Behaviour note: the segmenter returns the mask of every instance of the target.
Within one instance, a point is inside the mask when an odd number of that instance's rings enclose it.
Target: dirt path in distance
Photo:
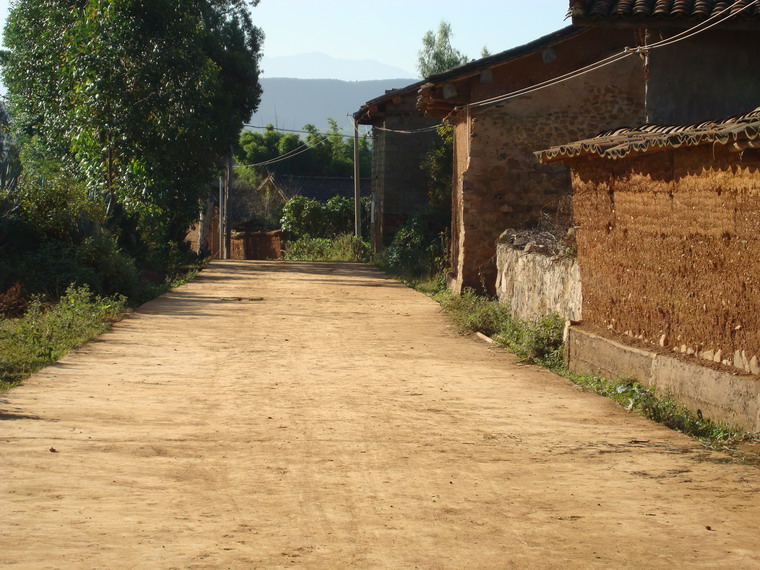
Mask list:
[[[97,340],[0,397],[0,514],[0,566],[12,568],[519,568],[631,567],[760,568],[760,469],[732,464],[686,437],[641,418],[542,369],[519,365],[515,358],[473,339],[456,336],[436,303],[368,267],[356,264],[276,262],[215,262],[194,281],[150,303]]]

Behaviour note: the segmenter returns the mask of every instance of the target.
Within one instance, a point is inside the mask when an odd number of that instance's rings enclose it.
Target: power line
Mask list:
[[[248,124],[244,124],[243,126],[248,128],[266,130],[271,130],[279,132],[295,133],[302,134],[307,134],[322,135],[319,132],[315,133],[310,131],[291,129],[280,128],[269,125],[265,126],[252,125]],[[340,133],[331,133],[329,136],[336,134],[344,138],[353,138],[354,135],[347,135]]]
[[[265,166],[278,163],[295,157],[308,151],[322,144],[329,139],[329,136],[322,136],[319,141],[312,145],[305,143],[280,156],[268,160],[250,164],[243,164],[235,165],[235,168],[246,167],[254,167]]]
[[[735,12],[727,14],[732,9],[730,5],[706,20],[672,37],[647,46],[641,46],[633,48],[627,47],[622,51],[591,64],[549,80],[505,94],[468,104],[471,107],[483,107],[526,95],[581,76],[636,54],[641,54],[677,43],[704,32],[740,14],[751,6],[757,4],[759,0],[754,0]]]

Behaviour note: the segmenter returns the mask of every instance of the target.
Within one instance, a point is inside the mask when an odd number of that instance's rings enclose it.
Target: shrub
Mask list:
[[[304,260],[314,261],[325,260],[327,257],[327,253],[331,245],[331,240],[324,238],[318,238],[305,237],[292,241],[288,241],[285,246],[284,256],[286,260]]]
[[[287,242],[285,249],[285,259],[290,260],[313,261],[365,261],[369,259],[370,248],[368,243],[350,234],[343,234],[333,239],[304,237],[294,241]]]
[[[126,309],[126,300],[122,295],[108,298],[93,296],[88,288],[70,286],[57,304],[46,307],[38,296],[32,300],[25,315],[18,319],[0,319],[0,387],[8,387],[18,382],[109,328],[111,323],[121,318]]]
[[[387,272],[406,281],[421,281],[444,272],[448,264],[446,258],[444,241],[442,233],[436,229],[440,226],[435,219],[435,214],[418,213],[410,217],[405,224],[399,230],[379,261],[379,265]]]
[[[289,240],[298,240],[306,237],[331,239],[341,235],[351,233],[354,227],[354,207],[353,200],[339,196],[334,196],[324,203],[302,196],[294,196],[284,205],[281,221],[281,227],[287,233]],[[362,200],[362,227],[365,234],[369,223],[369,204],[368,200]]]
[[[438,299],[449,313],[458,330],[463,333],[471,333],[478,332],[495,338],[496,342],[508,348],[524,359],[543,365],[554,370],[560,370],[563,366],[563,344],[564,320],[556,313],[531,322],[523,322],[512,317],[508,306],[488,297],[477,295],[472,289],[466,289],[460,297],[447,293],[438,295]]]

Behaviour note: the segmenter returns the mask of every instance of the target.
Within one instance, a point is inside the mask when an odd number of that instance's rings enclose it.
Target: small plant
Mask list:
[[[421,282],[428,282],[432,279],[442,281],[444,272],[448,267],[448,261],[446,255],[447,248],[445,243],[444,234],[436,229],[444,225],[438,214],[432,210],[420,212],[410,217],[401,229],[397,231],[392,242],[381,257],[376,260],[379,267],[388,273],[401,279],[409,285],[415,287]]]
[[[312,261],[353,261],[366,262],[369,258],[370,248],[368,243],[350,234],[343,234],[333,239],[304,237],[286,244],[285,249],[285,259],[289,260]]]
[[[46,307],[38,296],[31,301],[25,315],[21,318],[0,320],[0,389],[6,389],[18,382],[109,328],[111,324],[122,317],[126,311],[126,299],[122,296],[106,298],[93,296],[88,288],[70,286],[57,304]]]
[[[614,400],[625,408],[682,433],[697,438],[709,448],[725,451],[728,445],[754,439],[752,435],[722,423],[703,418],[677,403],[668,395],[658,395],[656,388],[645,386],[632,379],[611,380],[591,375],[576,375],[566,371],[562,374],[581,387]]]
[[[444,293],[436,297],[448,312],[460,332],[467,333],[480,332],[488,336],[494,337],[498,344],[507,348],[528,361],[543,365],[553,370],[560,370],[563,366],[563,340],[564,320],[556,313],[533,322],[523,322],[512,317],[509,306],[489,297],[478,295],[471,289],[466,289],[461,296]]]

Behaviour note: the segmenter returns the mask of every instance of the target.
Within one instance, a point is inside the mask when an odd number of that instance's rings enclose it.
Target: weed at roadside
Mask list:
[[[127,310],[126,298],[122,296],[106,297],[93,296],[88,288],[70,286],[57,304],[46,307],[38,296],[32,300],[25,315],[19,318],[0,320],[0,389],[8,389],[33,373],[58,359],[72,349],[82,345],[93,337],[110,328],[111,324],[123,317]]]
[[[656,388],[645,386],[632,379],[610,380],[595,376],[573,374],[566,369],[563,356],[563,340],[564,320],[555,314],[531,323],[522,322],[512,317],[508,306],[490,298],[478,295],[468,289],[459,297],[447,291],[433,296],[445,308],[460,333],[480,332],[494,338],[497,343],[528,361],[544,366],[559,375],[566,377],[582,388],[612,399],[627,409],[682,433],[698,439],[709,449],[730,453],[743,461],[756,463],[760,462],[760,458],[755,454],[738,451],[729,447],[746,442],[760,441],[760,437],[718,422],[704,418],[677,403],[667,394],[658,394]]]
[[[297,261],[346,261],[365,262],[369,260],[370,247],[368,243],[350,234],[343,234],[332,239],[305,237],[285,243],[285,259]]]

